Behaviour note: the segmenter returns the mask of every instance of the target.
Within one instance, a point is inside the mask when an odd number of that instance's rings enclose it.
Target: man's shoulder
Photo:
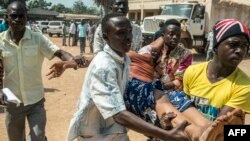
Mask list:
[[[195,73],[202,70],[206,67],[208,62],[202,62],[204,63],[193,64],[188,67],[187,70],[188,71],[192,73]]]
[[[107,53],[104,51],[100,51],[94,58],[93,60],[92,60],[94,64],[95,64],[97,68],[102,68],[106,69],[104,68],[108,69],[114,67],[115,67],[115,62],[113,58]]]
[[[250,87],[250,79],[249,75],[246,74],[242,69],[238,68],[236,74],[237,79],[238,77],[238,81],[247,82]]]

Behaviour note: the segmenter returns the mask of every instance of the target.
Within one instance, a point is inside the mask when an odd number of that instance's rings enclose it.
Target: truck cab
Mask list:
[[[169,19],[175,19],[179,21],[185,20],[188,27],[186,31],[182,30],[181,37],[181,41],[180,41],[183,46],[187,48],[191,48],[195,47],[195,48],[198,52],[202,52],[202,51],[198,49],[202,49],[203,51],[203,47],[206,43],[205,34],[205,6],[197,2],[187,2],[183,3],[170,3],[165,5],[161,7],[161,14],[156,16],[146,17],[143,22],[142,27],[143,39],[144,37],[145,44],[149,43],[153,40],[153,36],[155,32],[159,30],[159,24],[162,20],[164,22]]]

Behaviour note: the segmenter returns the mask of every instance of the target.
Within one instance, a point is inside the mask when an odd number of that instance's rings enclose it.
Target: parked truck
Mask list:
[[[160,15],[153,16],[144,18],[142,26],[142,30],[144,41],[148,43],[152,41],[154,33],[159,29],[158,25],[161,21],[165,21],[169,19],[175,19],[179,21],[184,19],[187,21],[188,29],[187,31],[182,31],[181,36],[181,44],[185,47],[190,49],[193,48],[199,53],[203,53],[206,51],[207,35],[212,28],[214,24],[218,21],[222,19],[229,18],[237,19],[246,25],[250,30],[250,1],[246,0],[201,0],[199,1],[193,1],[170,3],[165,3],[167,4],[161,7],[162,11]]]

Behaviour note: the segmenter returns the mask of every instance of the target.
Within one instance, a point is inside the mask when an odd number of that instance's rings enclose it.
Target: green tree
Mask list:
[[[58,3],[60,4],[56,4],[51,7],[51,10],[58,11],[56,12],[63,13],[69,13],[73,12],[71,8],[68,8],[64,6],[65,5]]]
[[[14,1],[17,1],[15,0],[0,0],[0,7],[4,8],[5,10],[9,4]],[[24,3],[25,5],[27,1],[28,1],[30,0],[18,0]]]
[[[84,4],[82,0],[78,0],[74,2],[73,7],[73,12],[76,14],[80,14],[87,13],[87,8]]]
[[[87,13],[93,15],[100,15],[100,10],[99,10],[95,7],[88,7],[87,9]]]
[[[47,2],[44,0],[32,0],[28,3],[28,7],[29,9],[36,8],[49,9],[49,7],[53,4],[51,2]]]

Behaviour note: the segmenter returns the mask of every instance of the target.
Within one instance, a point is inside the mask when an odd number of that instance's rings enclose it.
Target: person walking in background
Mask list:
[[[79,38],[78,33],[79,33],[78,28],[78,24],[75,22],[77,21],[74,22],[75,26],[76,30],[75,28],[75,33],[73,39],[73,44],[72,42],[73,46],[77,46],[77,43]]]
[[[75,36],[76,29],[75,22],[74,20],[71,20],[70,28],[69,31],[68,44],[70,47],[70,41],[72,37],[72,46],[74,46]]]
[[[211,30],[208,35],[207,42],[207,46],[206,49],[207,47],[206,61],[208,61],[212,59],[213,57],[213,30]]]
[[[125,15],[127,15],[129,9],[128,4],[128,0],[107,0],[108,5],[104,6],[110,11],[108,12],[116,12],[121,13]],[[132,33],[133,37],[131,45],[131,50],[136,51],[137,51],[141,48],[142,44],[142,33],[138,25],[132,24],[131,22],[132,28]],[[99,52],[104,50],[103,49],[106,44],[105,40],[103,39],[102,34],[101,25],[99,25],[96,29],[96,31],[94,37],[94,53],[95,55]]]
[[[46,37],[40,33],[25,27],[27,20],[27,8],[21,1],[14,1],[8,5],[6,14],[9,25],[9,29],[0,34],[0,59],[3,63],[4,72],[3,83],[4,87],[8,88],[12,91],[14,95],[20,99],[21,103],[18,107],[15,103],[7,102],[1,90],[0,95],[0,105],[6,106],[5,112],[6,116],[6,128],[9,141],[25,141],[25,120],[27,119],[30,131],[28,138],[29,141],[47,141],[45,134],[46,116],[46,112],[44,106],[45,99],[44,96],[44,90],[41,73],[43,61],[45,57],[50,60],[56,56],[62,60],[70,60],[73,56],[66,52],[61,50]],[[57,73],[56,76],[61,75]]]
[[[67,22],[63,21],[62,30],[63,34],[62,32],[62,44],[63,46],[67,46],[66,43],[66,37],[67,33],[66,28],[66,23]]]
[[[6,22],[7,17],[5,16],[4,15],[4,19],[3,23],[0,24],[0,33],[4,31],[8,30],[9,26],[7,20]]]
[[[78,34],[80,42],[80,55],[83,55],[85,52],[86,43],[86,39],[88,32],[88,26],[83,18],[81,21],[81,24],[78,25]]]
[[[91,21],[89,21],[89,25],[88,36],[89,45],[91,53],[93,53],[93,49],[94,35],[96,27],[96,25]]]
[[[181,26],[181,30],[185,32],[189,29],[189,27],[187,23],[187,19],[182,19],[181,21],[180,19]]]

